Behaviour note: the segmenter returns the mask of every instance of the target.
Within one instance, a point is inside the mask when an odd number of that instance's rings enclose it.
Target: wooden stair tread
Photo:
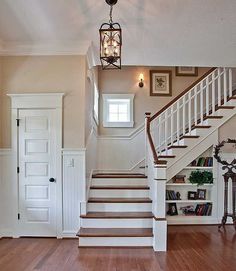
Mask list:
[[[158,160],[159,159],[166,158],[164,159],[169,158],[174,158],[177,156],[173,155],[162,155],[158,156]]]
[[[115,173],[109,174],[111,173],[107,174],[109,173],[105,174],[106,173],[102,174],[94,174],[93,173],[92,178],[130,178],[130,179],[134,178],[139,179],[139,178],[141,179],[146,178],[148,177],[143,174],[121,174]]]
[[[217,106],[217,110],[220,109],[233,109],[236,107],[234,106]]]
[[[181,136],[180,139],[181,140],[182,139],[186,139],[184,138],[188,139],[186,138],[190,139],[188,138],[192,139],[190,138],[196,139],[194,138],[198,138],[201,136],[195,135],[183,135],[185,136]]]
[[[147,190],[151,189],[147,186],[126,186],[128,185],[124,186],[113,186],[109,185],[103,186],[99,185],[101,186],[94,186],[96,185],[92,186],[91,185],[90,189],[97,190]]]
[[[212,127],[209,125],[195,125],[194,124],[193,129],[197,128],[198,129],[207,129]]]
[[[229,100],[236,99],[236,96],[233,96],[229,98]]]
[[[210,119],[221,119],[224,117],[222,116],[213,116],[209,115],[211,116],[207,116],[203,119],[205,120]]]
[[[81,228],[77,234],[77,236],[82,237],[152,237],[153,235],[152,228]]]
[[[151,203],[152,201],[151,199],[147,198],[89,198],[88,202],[91,203]]]
[[[82,215],[79,217],[87,219],[91,218],[98,219],[128,219],[147,218],[153,218],[153,214],[150,212],[89,212],[85,215]]]
[[[189,146],[183,145],[172,145],[167,148],[169,149],[173,149],[182,148],[186,148]]]

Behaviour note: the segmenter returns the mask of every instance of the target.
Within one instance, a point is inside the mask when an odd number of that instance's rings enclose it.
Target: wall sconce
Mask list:
[[[139,86],[141,89],[144,85],[143,80],[144,82],[144,75],[141,73],[139,76]]]

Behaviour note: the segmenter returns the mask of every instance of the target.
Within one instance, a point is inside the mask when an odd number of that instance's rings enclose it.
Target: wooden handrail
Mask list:
[[[168,108],[173,104],[179,99],[183,96],[191,89],[195,86],[207,76],[211,73],[217,68],[215,67],[213,68],[212,68],[208,71],[205,73],[198,79],[192,84],[188,87],[181,93],[177,96],[171,101],[160,110],[151,117],[149,119],[150,122],[154,120],[156,118]]]
[[[154,162],[154,164],[166,164],[167,162],[168,161],[159,160],[158,157],[154,144],[154,142],[153,142],[150,130],[150,117],[151,113],[147,112],[149,113],[145,113],[146,119],[146,130],[147,136],[150,146],[153,156]]]

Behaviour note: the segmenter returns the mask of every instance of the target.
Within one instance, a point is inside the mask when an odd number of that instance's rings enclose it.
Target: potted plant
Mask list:
[[[205,171],[195,170],[197,171],[192,171],[189,177],[189,181],[193,184],[197,184],[199,186],[205,184],[212,184],[213,182],[213,173],[210,171]]]

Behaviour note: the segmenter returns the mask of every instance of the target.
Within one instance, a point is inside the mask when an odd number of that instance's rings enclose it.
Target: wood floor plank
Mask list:
[[[226,226],[226,231],[218,231],[217,226],[168,226],[168,253],[156,253],[150,248],[78,248],[78,239],[68,239],[58,240],[55,238],[31,238],[9,239],[0,239],[0,270],[3,271],[101,271],[125,271],[129,270],[134,271],[234,271],[236,264],[236,233],[232,226]]]

